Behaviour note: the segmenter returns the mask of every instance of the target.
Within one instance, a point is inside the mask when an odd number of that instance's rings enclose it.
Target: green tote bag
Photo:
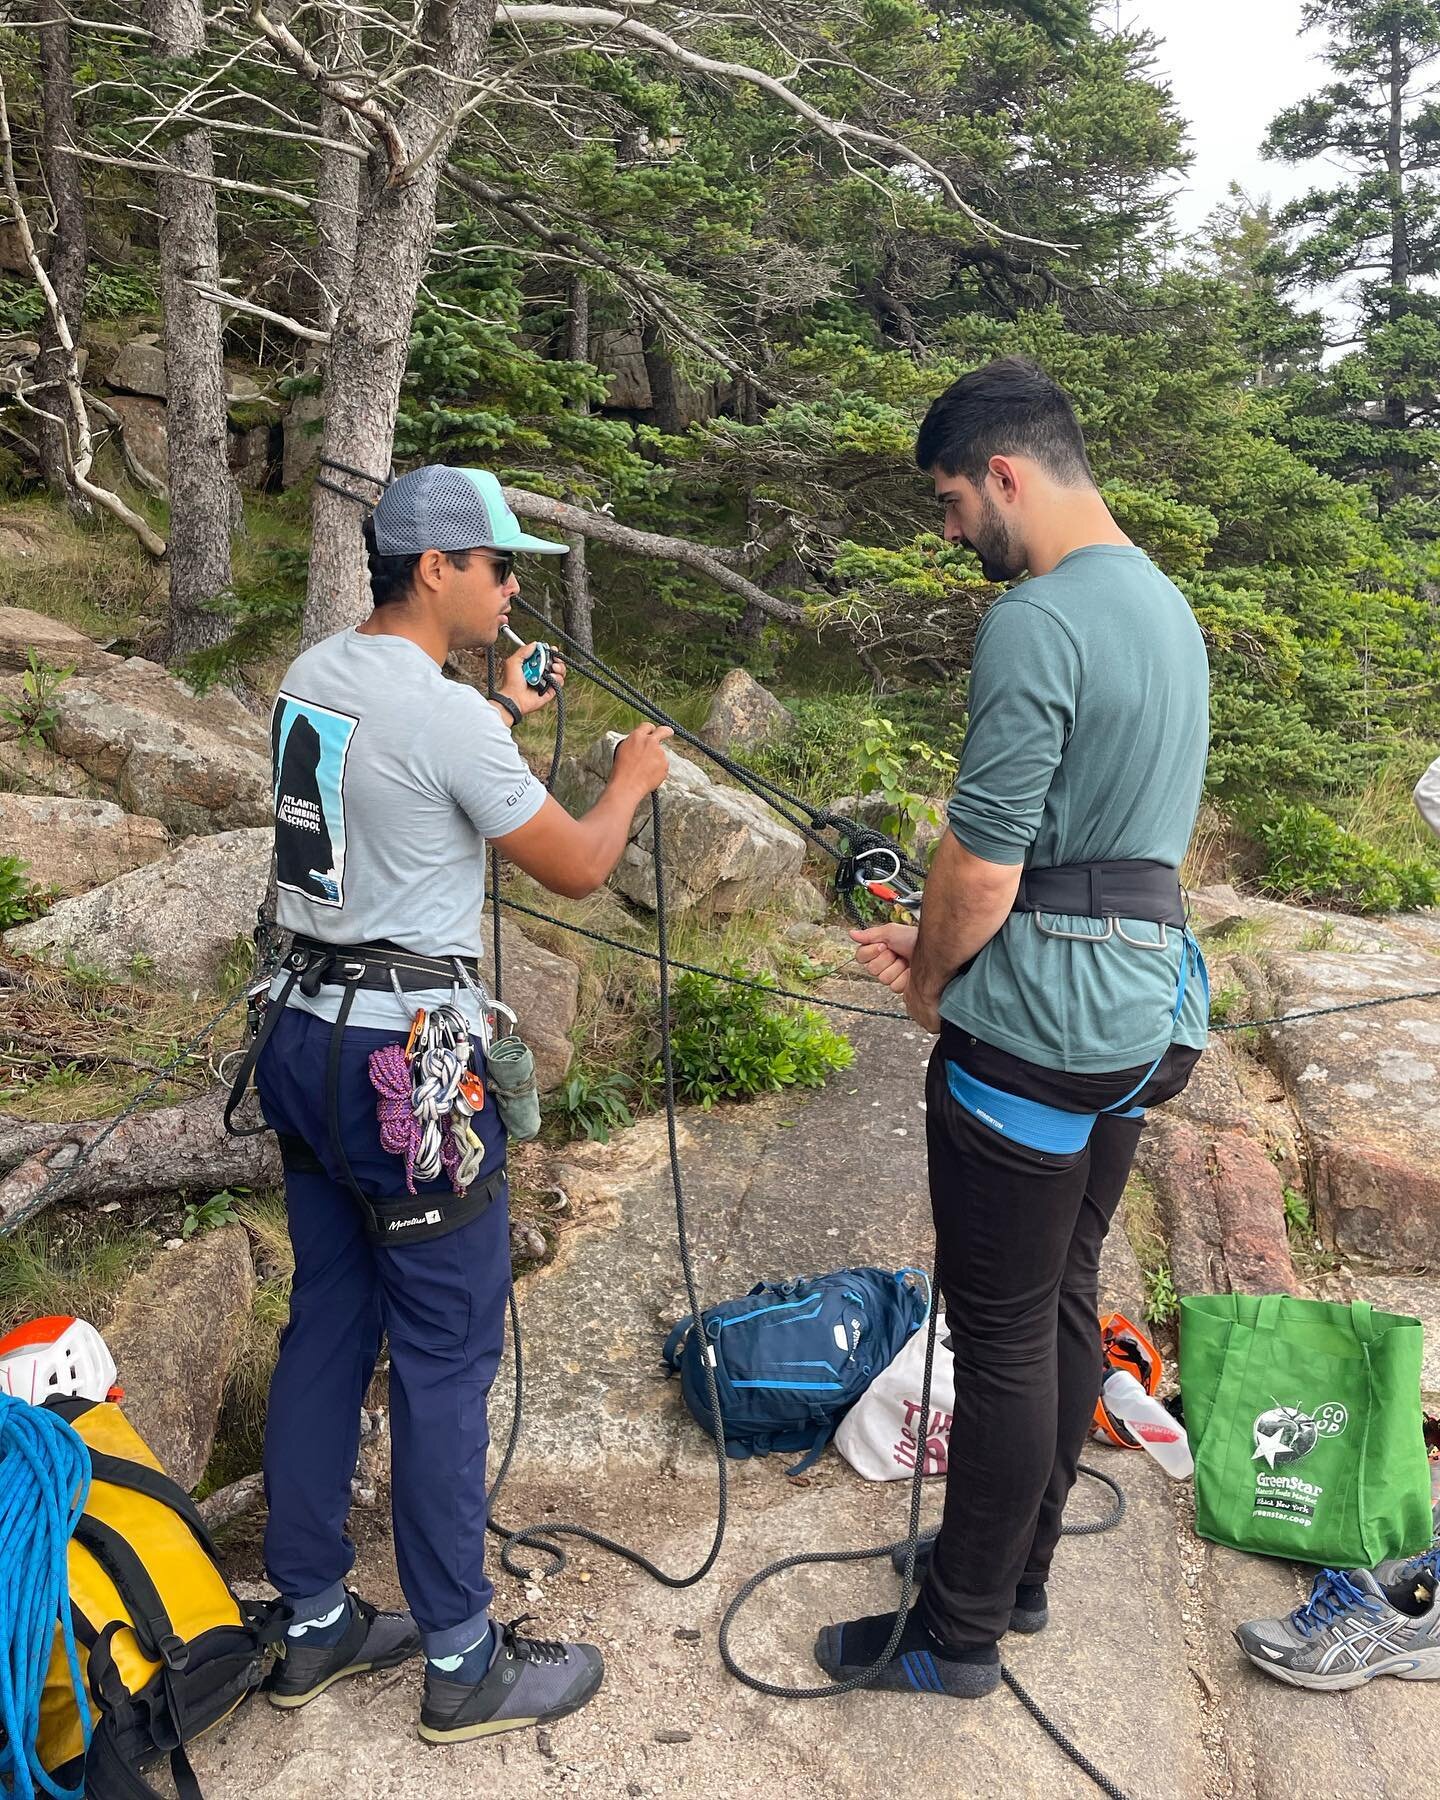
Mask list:
[[[1362,1301],[1347,1305],[1286,1296],[1227,1295],[1187,1297],[1180,1302],[1180,1372],[1186,1423],[1194,1455],[1197,1529],[1204,1538],[1239,1549],[1342,1569],[1371,1568],[1384,1559],[1420,1553],[1431,1541],[1430,1484],[1420,1398],[1422,1328],[1419,1320],[1376,1310]]]

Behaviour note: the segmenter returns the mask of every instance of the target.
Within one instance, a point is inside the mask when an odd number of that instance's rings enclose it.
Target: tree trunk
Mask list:
[[[337,319],[325,373],[323,456],[382,480],[388,475],[416,292],[428,260],[434,230],[439,179],[456,126],[446,110],[475,74],[493,28],[495,0],[429,0],[422,28],[429,66],[423,78],[416,72],[408,84],[412,96],[395,121],[410,155],[433,148],[426,161],[403,171],[404,180],[394,183],[378,149],[371,155],[369,188],[356,241],[354,273]],[[362,535],[364,506],[317,483],[313,496],[310,564],[302,637],[305,646],[357,622],[368,610],[368,582]],[[338,479],[373,501],[381,487],[345,474]]]
[[[238,494],[228,466],[221,309],[196,294],[192,282],[215,289],[220,279],[215,189],[178,172],[157,181],[161,218],[159,237],[167,396],[168,482],[170,497],[170,619],[165,658],[171,664],[224,640],[228,621],[213,605],[231,587],[231,519],[238,514]],[[205,44],[202,0],[148,0],[148,20],[157,55],[179,60],[198,56]],[[165,153],[172,166],[195,175],[214,174],[210,133],[200,128],[173,141]]]
[[[590,588],[586,544],[584,535],[572,534],[566,537],[571,549],[564,566],[564,619],[566,632],[586,651],[593,651],[593,602]],[[567,353],[571,362],[589,361],[589,290],[583,276],[576,273],[569,282],[569,319]],[[591,410],[588,399],[580,398],[573,402],[574,410],[585,415]]]
[[[138,1113],[115,1130],[86,1160],[73,1178],[59,1185],[53,1197],[58,1202],[91,1204],[164,1192],[214,1192],[229,1186],[265,1187],[278,1185],[282,1173],[277,1142],[271,1133],[245,1138],[230,1138],[222,1126],[227,1090],[218,1087],[183,1103]],[[72,1165],[81,1149],[105,1127],[87,1124],[50,1126],[47,1145],[35,1148],[0,1181],[0,1229],[30,1205],[55,1176]]]
[[[317,241],[313,271],[315,291],[314,320],[317,327],[333,333],[354,272],[363,163],[357,158],[329,148],[320,150],[315,203]],[[292,401],[286,415],[282,486],[294,487],[317,465],[321,451],[319,435],[312,427],[320,422],[324,411],[318,394],[301,394]],[[353,142],[351,114],[328,96],[322,104],[321,131],[326,138]],[[342,29],[331,65],[344,70],[351,59],[352,33]],[[311,344],[306,355],[306,372],[323,380],[325,347]]]
[[[46,268],[75,342],[79,340],[83,319],[88,250],[80,160],[62,149],[79,143],[75,116],[69,20],[47,0],[37,0],[42,86],[42,160],[55,219]],[[60,420],[68,415],[64,386],[64,352],[48,310],[38,333],[41,350],[37,372],[41,392],[37,404],[60,419],[37,421],[42,473],[51,495],[77,518],[90,518],[94,509],[72,481],[70,435]]]
[[[1386,141],[1387,193],[1391,235],[1390,256],[1390,279],[1387,310],[1389,322],[1395,325],[1409,311],[1410,263],[1403,158],[1404,102],[1408,71],[1404,59],[1401,29],[1398,24],[1391,29],[1388,86],[1389,111]],[[1390,432],[1404,432],[1408,423],[1406,402],[1399,376],[1389,377],[1384,403],[1385,425]],[[1409,472],[1402,457],[1392,456],[1388,464],[1388,490],[1378,498],[1382,511],[1395,504],[1409,484]]]
[[[673,434],[684,430],[674,365],[664,348],[658,325],[651,319],[646,321],[642,329],[641,347],[651,394],[651,421],[658,430]]]

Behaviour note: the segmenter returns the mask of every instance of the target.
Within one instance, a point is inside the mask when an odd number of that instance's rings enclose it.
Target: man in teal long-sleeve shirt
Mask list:
[[[896,1654],[868,1685],[966,1698],[990,1693],[999,1682],[998,1638],[1007,1630],[1038,1631],[1049,1620],[1045,1582],[1099,1389],[1098,1272],[1101,1246],[1127,1180],[1147,1108],[1182,1089],[1206,1041],[1208,1007],[1200,953],[1186,930],[1177,874],[1199,806],[1208,740],[1208,668],[1202,637],[1184,597],[1115,523],[1095,485],[1079,425],[1066,394],[1035,365],[1012,357],[967,374],[931,406],[915,452],[945,510],[945,537],[976,552],[988,579],[1018,584],[993,604],[976,637],[968,730],[947,823],[926,883],[921,927],[886,925],[857,932],[858,958],[938,1040],[927,1079],[927,1134],[938,1275],[955,1356],[956,1388],[944,1517]],[[886,1649],[894,1613],[825,1627],[816,1658],[836,1680],[863,1673]]]

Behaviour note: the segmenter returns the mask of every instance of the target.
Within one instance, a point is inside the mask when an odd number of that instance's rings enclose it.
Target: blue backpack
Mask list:
[[[920,1271],[851,1268],[818,1277],[759,1283],[745,1297],[706,1308],[701,1334],[688,1316],[674,1327],[663,1348],[667,1368],[680,1374],[683,1397],[694,1418],[713,1436],[702,1354],[708,1346],[712,1356],[728,1456],[739,1459],[776,1452],[805,1452],[791,1473],[802,1472],[817,1459],[845,1414],[928,1315],[928,1283]]]

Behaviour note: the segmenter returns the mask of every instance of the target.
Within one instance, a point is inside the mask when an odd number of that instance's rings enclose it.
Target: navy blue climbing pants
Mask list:
[[[264,1554],[269,1578],[287,1599],[309,1599],[335,1588],[353,1567],[354,1547],[346,1533],[362,1403],[384,1338],[388,1339],[394,1540],[402,1591],[433,1656],[469,1647],[482,1628],[493,1592],[485,1571],[487,1402],[501,1356],[510,1270],[508,1199],[504,1187],[479,1216],[449,1234],[395,1247],[370,1242],[359,1204],[339,1174],[327,1120],[326,1077],[332,1025],[288,1007],[261,1055],[255,1076],[264,1118],[283,1138],[303,1139],[321,1170],[286,1168],[287,1217],[296,1263],[290,1310],[269,1395],[264,1451],[267,1523]],[[369,1052],[404,1035],[346,1027],[338,1088],[340,1137],[357,1182],[368,1195],[393,1196],[406,1192],[402,1159],[381,1148],[367,1061]],[[487,1147],[480,1177],[504,1163],[504,1133],[489,1099],[472,1123]],[[418,1185],[421,1195],[450,1193],[443,1179]]]
[[[950,1436],[943,1520],[917,1604],[922,1620],[942,1642],[961,1648],[993,1644],[1005,1630],[1019,1584],[1045,1584],[1099,1392],[1102,1355],[1097,1314],[1100,1255],[1139,1142],[1144,1118],[1107,1115],[1101,1110],[1134,1091],[1137,1108],[1160,1104],[1183,1089],[1201,1052],[1174,1045],[1156,1066],[1099,1074],[1064,1073],[1027,1063],[946,1024],[930,1060],[926,1107],[929,1170],[938,1281],[954,1353],[956,1400]],[[946,1068],[950,1062],[994,1089],[1067,1112],[1100,1112],[1086,1145],[1064,1154],[1037,1151],[977,1119],[952,1095]]]

